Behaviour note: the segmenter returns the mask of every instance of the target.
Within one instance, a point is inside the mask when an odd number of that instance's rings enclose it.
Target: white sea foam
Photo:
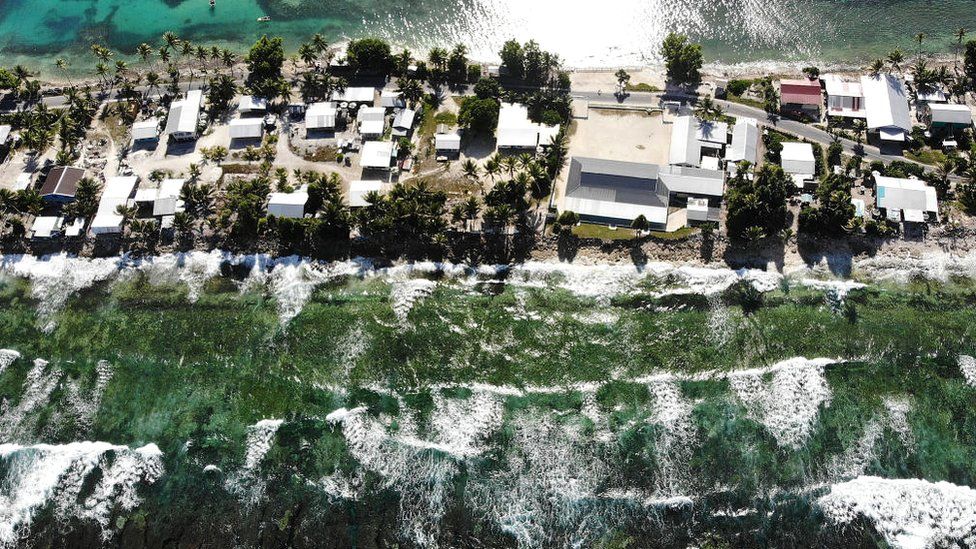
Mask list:
[[[969,386],[976,388],[976,358],[968,355],[960,355],[958,361],[961,373]]]
[[[836,522],[846,524],[863,517],[871,521],[889,544],[902,548],[949,547],[967,547],[976,545],[976,490],[946,482],[930,482],[918,479],[886,479],[875,477],[860,477],[853,480],[831,486],[829,492],[817,501],[827,517]]]
[[[745,406],[750,416],[764,425],[780,445],[796,449],[805,442],[821,406],[830,404],[831,392],[824,375],[824,367],[833,361],[825,359],[808,360],[801,358],[795,358],[777,364],[771,368],[735,371],[728,374],[728,379],[733,390]],[[768,383],[762,378],[768,373],[772,375]]]
[[[229,491],[238,495],[247,504],[252,504],[260,500],[264,492],[264,481],[259,472],[260,465],[265,456],[272,447],[275,436],[283,421],[279,419],[264,419],[248,427],[245,448],[244,462],[241,468],[226,479],[225,486]]]
[[[138,487],[156,482],[163,474],[162,454],[154,444],[135,449],[102,442],[76,442],[62,445],[41,444],[30,446],[11,444],[0,444],[0,458],[6,474],[2,481],[3,488],[0,492],[0,546],[13,545],[29,534],[32,522],[37,513],[49,505],[53,506],[56,519],[67,525],[69,519],[89,521],[99,525],[106,540],[113,534],[110,520],[116,512],[129,512],[140,504]]]
[[[406,280],[393,280],[390,297],[393,310],[398,320],[402,323],[406,323],[408,315],[416,303],[433,292],[437,285],[435,281],[424,279],[410,279]]]
[[[14,362],[21,357],[19,352],[14,350],[6,349],[0,349],[0,375]]]
[[[23,391],[16,405],[10,405],[5,399],[0,408],[0,442],[17,442],[24,433],[33,433],[39,419],[35,411],[48,402],[50,396],[61,380],[63,374],[60,369],[53,367],[48,369],[48,362],[41,359],[35,359],[33,366],[29,371],[23,385]]]
[[[829,478],[833,481],[850,479],[864,474],[876,456],[875,450],[877,442],[881,439],[885,429],[889,429],[895,433],[908,452],[915,451],[915,438],[907,418],[912,408],[912,402],[906,397],[889,397],[884,398],[884,412],[870,419],[865,425],[863,433],[856,443],[846,448],[843,453],[831,460],[827,473]]]
[[[648,384],[649,390],[654,399],[652,421],[662,426],[663,429],[655,444],[655,453],[660,470],[655,477],[658,485],[655,494],[659,497],[679,497],[689,492],[690,485],[688,464],[696,444],[696,433],[692,420],[693,405],[681,394],[680,385],[673,379],[657,379]]]

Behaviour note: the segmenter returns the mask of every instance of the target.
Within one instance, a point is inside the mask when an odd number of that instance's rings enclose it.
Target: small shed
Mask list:
[[[384,183],[378,180],[372,181],[354,181],[350,183],[348,195],[348,204],[350,208],[360,208],[368,205],[364,198],[369,192],[382,192],[384,189]]]
[[[153,203],[153,216],[163,216],[173,215],[177,212],[184,210],[184,202],[179,198],[183,187],[185,183],[185,179],[165,179],[160,185]]]
[[[159,137],[159,119],[155,118],[151,118],[143,121],[133,123],[131,133],[133,142],[156,141]]]
[[[781,154],[781,165],[787,174],[813,176],[816,172],[816,164],[812,145],[810,143],[790,142],[782,143],[783,147]]]
[[[394,136],[403,137],[407,136],[412,129],[415,119],[416,111],[409,109],[402,109],[395,117],[393,123],[393,129],[392,133]]]
[[[934,128],[963,129],[972,126],[972,113],[970,109],[967,105],[959,104],[937,103],[930,103],[927,105],[929,125]]]
[[[41,189],[41,195],[45,201],[57,203],[66,203],[74,200],[78,183],[85,175],[84,169],[68,166],[56,167],[49,172]]]
[[[260,139],[263,134],[263,118],[240,118],[232,120],[229,124],[230,140],[241,139]]]
[[[403,98],[401,92],[384,90],[381,94],[380,100],[381,102],[381,107],[388,109],[406,108],[406,102]]]
[[[318,102],[309,106],[305,113],[305,120],[306,130],[325,129],[333,129],[336,125],[337,108],[334,102]]]
[[[393,142],[383,141],[370,141],[363,144],[360,160],[360,164],[362,168],[383,169],[390,169],[392,160],[395,151]]]
[[[304,217],[304,213],[305,205],[308,199],[308,193],[300,191],[291,193],[272,193],[269,195],[268,214],[278,217],[293,218],[299,219]]]
[[[359,109],[357,116],[357,120],[359,124],[359,133],[365,136],[380,136],[384,133],[385,127],[385,110],[381,107],[364,107]]]
[[[81,236],[86,220],[83,218],[76,218],[64,228],[64,235],[67,237],[72,238]]]
[[[63,218],[59,216],[43,216],[35,218],[31,228],[31,238],[36,239],[42,239],[51,238],[60,234],[63,223]]]
[[[3,124],[5,125],[0,125],[0,147],[6,144],[9,138],[11,131],[12,127],[9,125]]]
[[[18,176],[13,187],[12,191],[19,191],[27,189],[31,186],[32,178],[32,174],[27,172],[21,172]]]
[[[264,112],[267,110],[267,99],[257,97],[250,95],[246,95],[241,97],[238,107],[238,111],[241,113]]]

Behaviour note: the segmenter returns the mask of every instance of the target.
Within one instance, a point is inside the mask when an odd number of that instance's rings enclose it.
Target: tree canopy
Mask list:
[[[726,223],[728,234],[734,238],[745,239],[776,234],[787,227],[789,220],[787,200],[793,182],[780,166],[766,164],[758,169],[751,181],[747,176],[747,169],[740,169],[735,177],[730,180],[727,195],[727,218]]]
[[[364,38],[350,41],[347,50],[347,57],[350,64],[357,72],[384,75],[388,74],[393,68],[393,58],[390,45],[386,42],[377,38]]]
[[[497,125],[500,105],[497,100],[490,98],[481,99],[476,97],[471,97],[465,99],[461,105],[458,118],[458,122],[463,128],[471,130],[477,133],[484,133],[488,134],[492,133]]]
[[[665,61],[668,80],[676,84],[685,85],[692,85],[700,83],[701,79],[700,70],[703,64],[702,48],[699,44],[691,43],[685,34],[670,33],[662,44],[660,52]]]
[[[245,59],[249,72],[246,84],[254,94],[270,100],[281,96],[285,83],[282,77],[282,68],[285,58],[283,42],[280,37],[270,38],[265,34],[252,47]]]
[[[845,175],[832,174],[822,179],[818,186],[816,193],[818,203],[816,207],[808,206],[801,211],[798,219],[800,232],[826,236],[843,234],[850,225],[855,213],[855,208],[851,201],[851,180]]]

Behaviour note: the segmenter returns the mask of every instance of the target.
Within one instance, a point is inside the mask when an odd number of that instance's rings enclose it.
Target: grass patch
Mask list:
[[[303,154],[303,159],[307,161],[316,162],[334,162],[336,158],[337,148],[332,146],[327,146],[318,148],[311,152]]]
[[[635,234],[633,230],[629,228],[622,228],[612,229],[608,226],[602,225],[583,223],[573,228],[573,234],[580,238],[595,238],[607,240],[621,240],[634,238]]]
[[[764,104],[760,101],[739,96],[731,94],[727,94],[726,98],[728,101],[748,106],[759,109],[764,109]]]
[[[904,156],[908,159],[930,165],[937,165],[942,162],[945,161],[946,157],[944,153],[940,151],[927,148],[905,151]]]
[[[673,232],[655,231],[651,231],[650,236],[657,239],[670,240],[674,241],[685,239],[697,233],[698,229],[690,227],[683,227]]]
[[[259,172],[260,164],[252,164],[230,163],[221,165],[222,170],[224,175],[231,174],[254,174]]]
[[[650,84],[644,83],[628,83],[625,87],[625,91],[632,92],[646,92],[650,93],[663,91],[656,86]]]

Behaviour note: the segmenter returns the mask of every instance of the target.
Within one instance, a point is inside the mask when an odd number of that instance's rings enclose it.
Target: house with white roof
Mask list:
[[[679,166],[669,166],[581,157],[571,158],[566,190],[560,211],[572,211],[591,222],[628,226],[636,218],[642,214],[654,227],[667,228],[671,209],[694,210],[687,218],[692,221],[713,221],[719,219],[720,203],[724,188],[724,172]]]
[[[393,142],[385,141],[369,141],[364,143],[362,149],[360,157],[360,167],[370,169],[390,169],[392,160],[395,154],[395,147]]]
[[[138,178],[134,176],[121,176],[110,178],[105,184],[96,214],[90,227],[93,234],[98,235],[121,233],[123,217],[117,213],[117,207],[122,206],[127,206],[138,183]]]
[[[135,122],[132,126],[131,135],[134,143],[149,141],[156,141],[159,137],[159,119],[155,118],[151,118],[143,121]]]
[[[758,163],[758,154],[760,138],[760,133],[757,120],[752,118],[738,118],[734,126],[732,132],[732,143],[727,147],[725,158],[728,162],[735,163],[746,161],[754,165]]]
[[[60,234],[63,224],[63,218],[59,216],[40,216],[35,219],[30,230],[30,237],[33,239],[45,239],[54,237]]]
[[[245,95],[241,97],[238,106],[238,112],[243,113],[265,112],[267,109],[267,99],[249,95]]]
[[[384,182],[377,180],[371,180],[367,181],[353,181],[350,183],[349,190],[347,194],[347,203],[350,208],[360,208],[368,205],[365,199],[366,195],[372,192],[383,193],[387,186]]]
[[[912,128],[909,111],[908,99],[903,82],[891,74],[861,76],[861,85],[864,97],[868,131],[877,133],[882,141],[896,143],[905,141]]]
[[[827,100],[827,115],[832,116],[846,118],[864,119],[867,115],[861,83],[847,80],[838,75],[827,75],[823,78]]]
[[[185,179],[166,179],[161,182],[153,202],[153,217],[168,216],[184,210],[184,203],[180,198],[181,192],[185,183]]]
[[[924,182],[914,178],[897,178],[883,176],[876,172],[873,175],[876,187],[876,206],[891,221],[896,221],[902,220],[907,222],[922,223],[928,220],[938,221],[939,217],[937,193],[935,189]]]
[[[781,161],[781,166],[786,173],[792,176],[797,187],[803,188],[805,182],[812,179],[816,173],[816,163],[812,144],[808,143],[794,142],[782,142]]]
[[[456,132],[450,131],[445,127],[439,127],[434,137],[435,143],[435,150],[439,155],[452,154],[459,154],[461,147],[461,136]]]
[[[728,133],[728,126],[725,122],[709,121],[703,121],[694,116],[684,115],[676,118],[672,128],[669,155],[669,164],[692,167],[702,167],[702,156],[719,157],[727,143]]]
[[[0,125],[0,147],[6,144],[9,138],[12,129],[11,125],[3,124],[5,125]]]
[[[416,113],[413,109],[401,109],[394,118],[392,126],[392,135],[399,137],[404,137],[408,135],[412,129],[414,124]]]
[[[934,129],[946,129],[950,131],[964,129],[972,126],[973,119],[971,110],[968,105],[961,104],[939,103],[929,103],[923,109],[923,115],[928,125]]]
[[[203,95],[201,90],[189,90],[186,95],[186,99],[175,101],[171,104],[166,127],[166,132],[171,139],[178,141],[194,140],[197,136],[197,128],[200,110],[203,102]]]
[[[341,102],[368,103],[372,104],[375,99],[375,89],[371,87],[349,87],[343,90],[338,90],[334,91],[331,97],[332,101]]]
[[[245,139],[259,139],[263,136],[264,124],[262,118],[239,118],[230,121],[229,126],[229,133],[231,141]]]
[[[302,190],[290,193],[270,193],[267,211],[270,216],[300,219],[304,217],[305,204],[308,202],[308,194],[306,190]]]
[[[380,97],[381,107],[388,109],[397,109],[406,107],[406,101],[402,96],[401,92],[389,90],[383,90]]]
[[[363,107],[358,110],[357,117],[357,121],[359,125],[359,133],[366,138],[377,138],[383,135],[385,128],[385,123],[386,111],[381,107]]]
[[[305,110],[305,122],[306,130],[334,129],[336,125],[337,111],[335,102],[318,102],[311,105]]]
[[[501,103],[496,133],[497,147],[501,149],[536,149],[540,144],[545,145],[551,140],[551,136],[558,133],[559,126],[551,126],[530,122],[527,106],[516,103]]]

